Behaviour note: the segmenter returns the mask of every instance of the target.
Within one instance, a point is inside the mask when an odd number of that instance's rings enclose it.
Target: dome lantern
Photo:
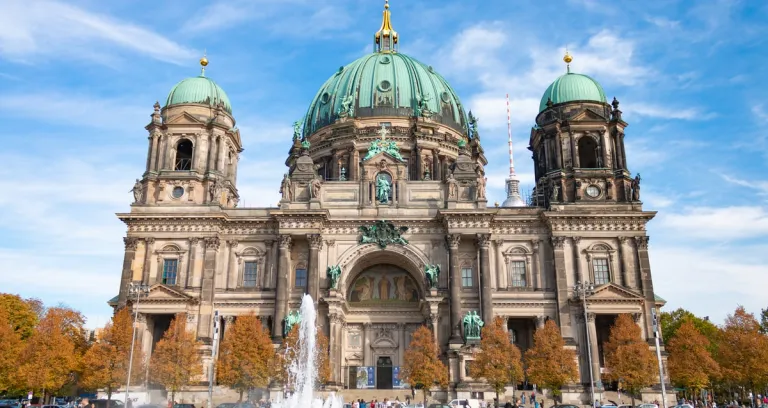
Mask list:
[[[386,53],[397,52],[398,38],[398,33],[392,28],[388,0],[385,0],[385,4],[384,8],[381,28],[375,33],[374,42],[374,52],[382,52]]]

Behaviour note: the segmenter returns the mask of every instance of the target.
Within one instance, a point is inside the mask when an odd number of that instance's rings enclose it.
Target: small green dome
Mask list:
[[[602,103],[608,103],[603,88],[597,81],[586,75],[569,72],[556,79],[546,90],[540,101],[539,113],[543,111],[547,108],[547,101],[551,100],[554,105],[567,102],[580,101],[590,101]]]
[[[344,106],[349,107],[352,112],[352,116],[357,118],[387,116],[413,117],[420,110],[419,102],[430,110],[433,120],[463,132],[466,126],[466,117],[462,104],[454,91],[442,76],[428,66],[404,54],[395,52],[376,52],[360,58],[341,68],[324,83],[312,101],[304,120],[304,131],[308,136],[323,127],[335,122]]]
[[[205,104],[213,107],[217,106],[219,102],[223,103],[225,109],[228,113],[232,113],[231,105],[228,97],[222,88],[217,85],[213,80],[202,75],[188,78],[181,81],[172,88],[167,98],[166,107],[181,104]]]

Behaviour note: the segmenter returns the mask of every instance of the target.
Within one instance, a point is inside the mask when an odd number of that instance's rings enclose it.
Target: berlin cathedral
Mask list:
[[[451,380],[443,398],[492,398],[491,389],[467,374],[474,347],[461,322],[468,316],[487,322],[501,316],[513,342],[524,352],[532,345],[534,331],[550,319],[557,323],[568,348],[575,350],[581,378],[563,388],[563,402],[589,402],[591,379],[602,389],[601,373],[605,373],[603,347],[617,314],[631,313],[650,347],[654,349],[654,316],[665,301],[655,295],[650,270],[646,225],[656,213],[642,209],[639,177],[632,178],[624,145],[626,123],[615,98],[610,103],[597,80],[568,70],[544,90],[529,141],[537,181],[529,197],[522,199],[511,155],[506,201],[489,207],[486,197],[486,157],[477,122],[445,79],[430,66],[398,51],[399,39],[386,4],[372,52],[336,70],[318,90],[303,120],[295,124],[283,179],[273,181],[283,197],[275,208],[238,207],[237,171],[243,143],[228,96],[204,71],[208,59],[201,59],[202,75],[182,80],[171,89],[163,106],[156,102],[149,125],[146,170],[135,183],[130,211],[117,216],[128,226],[119,295],[109,302],[113,307],[129,307],[138,314],[139,337],[148,356],[176,313],[187,313],[188,325],[202,342],[204,362],[211,363],[214,326],[223,338],[237,315],[255,313],[279,344],[305,293],[315,300],[319,328],[330,338],[331,390],[403,388],[397,376],[412,333],[423,324],[432,328]],[[138,302],[128,291],[132,281],[149,285],[149,293]],[[659,384],[643,391],[644,399],[660,398]],[[576,290],[581,282],[590,282],[588,291]],[[207,372],[199,385],[207,389]]]

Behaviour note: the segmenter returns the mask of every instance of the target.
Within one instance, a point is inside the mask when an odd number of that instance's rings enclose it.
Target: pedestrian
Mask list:
[[[525,405],[526,403],[526,395],[524,391],[521,395],[521,401],[522,405]]]

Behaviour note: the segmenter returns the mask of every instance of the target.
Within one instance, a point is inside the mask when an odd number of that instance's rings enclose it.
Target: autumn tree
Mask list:
[[[274,362],[274,368],[276,379],[290,387],[292,387],[290,375],[290,368],[298,357],[299,343],[299,324],[292,327],[276,354]],[[317,380],[320,384],[324,384],[330,381],[331,374],[329,356],[329,339],[323,333],[318,331],[315,346],[317,353],[316,367],[318,372]]]
[[[266,387],[273,375],[269,368],[275,356],[274,348],[271,341],[269,332],[263,328],[261,321],[253,314],[238,316],[227,332],[221,344],[217,364],[217,378],[219,383],[227,386],[239,392],[239,402],[243,401],[243,393],[258,387]]]
[[[698,391],[707,387],[711,381],[719,371],[719,367],[708,350],[709,342],[705,336],[701,334],[691,321],[684,321],[676,332],[675,336],[668,341],[666,349],[669,353],[668,362],[668,368],[671,380],[678,386],[691,390],[693,395],[697,395]]]
[[[539,385],[541,389],[549,389],[556,397],[560,395],[562,386],[578,379],[578,369],[575,351],[565,348],[565,342],[557,325],[553,320],[547,320],[543,328],[536,330],[534,337],[534,345],[525,354],[525,360],[527,367],[528,382]]]
[[[5,293],[0,293],[0,308],[6,312],[7,320],[15,332],[24,340],[32,336],[39,320],[42,307],[42,303],[38,300],[34,299],[23,299],[19,296]]]
[[[682,308],[669,312],[662,312],[659,319],[662,337],[665,343],[669,341],[674,337],[676,332],[684,322],[691,322],[702,335],[706,337],[709,342],[708,350],[714,355],[716,353],[720,329],[706,318],[701,318]]]
[[[760,320],[760,329],[761,333],[766,334],[768,334],[768,308],[764,308],[766,309],[761,309]]]
[[[22,343],[19,334],[15,331],[10,322],[6,310],[0,307],[0,394],[17,387],[18,364],[20,360],[20,354],[22,350]]]
[[[164,386],[171,394],[171,401],[175,400],[175,393],[180,392],[196,378],[203,374],[202,360],[199,350],[203,343],[196,341],[194,333],[186,329],[187,315],[182,313],[176,315],[160,341],[156,345],[151,357],[149,370],[151,380]]]
[[[744,308],[739,306],[732,315],[728,316],[724,325],[718,355],[718,361],[722,370],[723,376],[729,378],[735,384],[749,389],[755,395],[768,384],[768,367],[765,363],[768,359],[768,338],[760,332],[760,325],[753,315],[746,312]]]
[[[517,346],[511,342],[508,334],[504,329],[501,317],[496,317],[491,324],[485,325],[481,332],[480,350],[474,356],[469,368],[469,375],[475,379],[483,378],[495,390],[497,402],[500,394],[504,392],[508,384],[516,385],[524,376],[521,360],[521,353]]]
[[[652,385],[658,377],[658,370],[656,358],[646,342],[642,339],[641,330],[629,314],[620,314],[611,328],[608,342],[604,344],[605,356],[605,365],[608,372],[607,378],[614,381],[621,381],[623,388],[632,395],[632,402],[634,406],[634,396],[639,393],[641,389]]]
[[[23,363],[20,367],[20,376],[27,388],[36,391],[42,391],[44,397],[50,393],[55,393],[73,381],[81,356],[76,337],[77,332],[82,337],[84,332],[83,328],[84,318],[79,312],[63,307],[48,308],[44,316],[37,325],[33,333],[26,343],[22,356]]]
[[[410,343],[404,354],[404,366],[401,367],[400,375],[402,379],[416,389],[422,389],[425,407],[427,404],[427,394],[432,386],[435,385],[445,389],[448,385],[448,369],[438,357],[439,353],[439,348],[434,338],[432,331],[425,326],[422,326],[414,332]]]
[[[105,389],[109,402],[114,391],[126,383],[131,352],[133,332],[133,322],[131,313],[127,308],[123,308],[114,315],[111,322],[106,325],[96,342],[88,349],[83,358],[82,368],[81,385],[88,389]],[[133,360],[131,376],[131,382],[135,383],[141,380],[144,371],[143,366],[144,359],[141,345],[137,342],[133,347]]]

